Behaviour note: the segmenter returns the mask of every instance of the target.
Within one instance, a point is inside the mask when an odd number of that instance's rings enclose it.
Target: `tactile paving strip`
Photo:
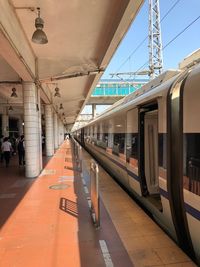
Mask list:
[[[42,171],[41,175],[52,175],[56,174],[56,170],[50,169],[46,169]]]

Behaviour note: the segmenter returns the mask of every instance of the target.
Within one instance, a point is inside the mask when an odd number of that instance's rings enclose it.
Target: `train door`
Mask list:
[[[127,114],[127,120],[126,141],[126,164],[128,180],[129,185],[131,190],[141,196],[142,195],[141,188],[141,182],[138,171],[138,160],[139,156],[138,149],[139,136],[138,131],[138,110],[139,109],[135,108],[133,109],[128,111]]]
[[[157,109],[152,111],[146,112],[144,118],[144,143],[145,163],[144,161],[145,169],[145,178],[146,176],[147,189],[150,195],[158,194],[159,192],[158,177],[158,113]]]
[[[151,103],[140,108],[139,113],[139,119],[140,117],[139,126],[140,140],[139,153],[140,157],[139,158],[140,164],[139,168],[140,172],[142,191],[144,197],[145,196],[148,201],[161,211],[162,207],[159,189],[158,163],[158,107],[157,103]]]
[[[188,74],[186,71],[175,82],[168,93],[167,110],[168,115],[167,124],[167,132],[168,136],[167,141],[168,152],[167,167],[168,194],[172,216],[179,244],[185,252],[194,258],[194,250],[193,245],[199,244],[199,235],[197,235],[198,241],[192,244],[191,238],[193,230],[196,229],[194,236],[196,235],[199,230],[194,223],[191,226],[195,228],[191,230],[190,225],[191,220],[195,221],[195,217],[194,214],[199,210],[194,208],[197,203],[197,195],[189,193],[190,189],[187,185],[190,175],[190,168],[191,156],[197,155],[195,151],[198,151],[198,144],[194,140],[194,134],[198,128],[199,122],[199,118],[196,111],[198,110],[199,104],[199,100],[197,92],[199,92],[198,80],[194,80],[194,84],[188,84],[186,79]],[[194,150],[190,142],[192,140],[194,141],[193,145],[196,146]],[[193,196],[195,205],[193,207],[191,200]],[[190,152],[193,150],[194,154]],[[192,90],[196,87],[195,91]]]
[[[189,231],[194,249],[196,254],[197,261],[200,265],[200,236],[199,232],[200,226],[200,130],[199,117],[200,107],[199,103],[200,97],[199,82],[200,84],[199,72],[193,75],[193,77],[188,77],[183,90],[183,98],[182,102],[183,106],[183,123],[182,144],[182,148],[183,152],[182,159],[183,160],[181,177],[183,181],[183,195],[185,210],[188,226]]]

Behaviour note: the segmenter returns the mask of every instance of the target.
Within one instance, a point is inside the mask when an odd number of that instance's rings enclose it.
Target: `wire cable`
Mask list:
[[[191,26],[199,19],[200,19],[200,15],[188,25],[180,32],[173,38],[163,47],[162,51],[167,47],[174,41],[182,34]]]
[[[190,27],[198,20],[200,19],[200,15],[189,24],[181,31],[174,37],[163,47],[162,51],[166,50],[164,49],[166,48],[181,35]],[[148,61],[144,63],[136,72],[136,73],[142,69],[149,61]]]
[[[122,66],[124,66],[127,62],[136,52],[143,44],[148,38],[148,34],[138,45],[133,51],[120,66],[115,72],[116,73],[120,70]],[[172,6],[166,13],[162,18],[160,22],[162,22],[170,13],[181,0],[177,0]]]

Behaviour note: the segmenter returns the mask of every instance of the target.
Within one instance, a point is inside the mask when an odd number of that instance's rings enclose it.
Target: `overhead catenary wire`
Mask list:
[[[200,19],[200,15],[190,23],[181,31],[174,37],[163,47],[162,51],[166,50],[164,49],[166,48],[173,42],[181,35],[189,28],[198,20]],[[136,73],[140,71],[146,64],[148,64],[149,61],[146,61],[137,71],[136,69]]]
[[[163,50],[168,46],[174,41],[183,33],[191,26],[198,20],[200,19],[200,14],[198,17],[189,24],[180,32],[173,38],[164,46],[162,50]]]
[[[130,59],[143,44],[148,38],[148,34],[138,45],[133,51],[126,59],[119,67],[115,72],[116,73],[126,64],[129,59],[130,61]],[[181,0],[177,0],[165,14],[161,19],[160,23],[161,22],[170,14],[170,13]]]

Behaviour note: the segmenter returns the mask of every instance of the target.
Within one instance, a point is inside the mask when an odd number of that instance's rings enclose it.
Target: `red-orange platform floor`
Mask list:
[[[4,187],[8,189],[3,192],[3,187],[0,195],[1,205],[1,213],[2,219],[0,237],[0,266],[5,267],[17,266],[22,267],[30,267],[67,266],[71,267],[80,266],[105,266],[104,260],[100,246],[99,240],[106,240],[108,245],[112,247],[112,259],[115,266],[133,266],[124,247],[105,209],[102,210],[102,227],[97,231],[92,223],[87,200],[83,186],[81,177],[79,172],[64,167],[73,167],[70,143],[65,142],[52,158],[38,178],[29,180],[19,175],[17,179],[8,178],[12,171],[11,165],[6,171],[6,175],[2,179],[5,183],[9,181],[9,185]],[[6,212],[6,206],[16,198],[18,198],[18,202],[16,206],[9,215],[6,214],[6,220],[2,218]],[[59,186],[67,187],[64,189],[58,189]],[[17,192],[23,188],[21,195]],[[27,181],[28,185],[23,186]]]
[[[187,267],[195,265],[174,243],[134,202],[109,176],[101,167],[100,170],[101,180],[100,184],[101,202],[101,227],[97,230],[93,225],[88,207],[87,174],[91,157],[83,151],[83,163],[85,169],[82,175],[75,165],[70,142],[65,141],[48,163],[41,174],[37,179],[25,179],[23,170],[11,165],[7,170],[1,165],[0,170],[0,224],[1,228],[0,235],[0,267],[91,267],[104,266],[108,267],[153,266]],[[107,245],[108,251],[102,245]]]

